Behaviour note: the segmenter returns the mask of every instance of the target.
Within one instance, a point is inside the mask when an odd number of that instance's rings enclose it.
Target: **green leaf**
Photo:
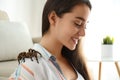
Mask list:
[[[109,36],[105,36],[107,37],[103,38],[103,44],[113,44],[114,40],[114,38]]]

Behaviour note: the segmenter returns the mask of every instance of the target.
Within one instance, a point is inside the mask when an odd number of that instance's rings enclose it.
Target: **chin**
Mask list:
[[[73,50],[75,50],[75,48],[70,49]]]
[[[73,50],[75,50],[76,46],[70,46],[72,47],[68,47],[68,49]]]
[[[76,48],[76,44],[69,44],[71,43],[64,45],[65,46],[70,50],[75,50]]]

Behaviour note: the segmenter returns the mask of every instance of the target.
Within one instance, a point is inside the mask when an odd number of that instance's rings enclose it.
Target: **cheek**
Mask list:
[[[66,23],[66,25],[61,26],[59,30],[60,30],[60,32],[63,36],[65,38],[69,38],[75,35],[78,30],[74,27],[75,26],[70,23]]]
[[[61,41],[64,45],[70,42],[72,37],[74,36],[75,32],[75,30],[69,27],[73,27],[71,26],[64,26],[64,28],[61,28],[59,31],[59,36],[58,37],[60,41],[61,39]]]
[[[64,42],[62,41],[66,42],[64,41],[68,42],[71,38],[74,34],[75,36],[76,30],[76,29],[72,23],[70,22],[72,21],[65,21],[63,23],[63,21],[56,25],[56,27],[57,27],[55,31],[56,31],[55,34],[56,32],[56,36],[60,41]]]
[[[68,41],[68,39],[71,35],[71,33],[69,32],[71,32],[69,28],[66,27],[68,26],[63,25],[59,26],[55,31],[55,34],[57,38],[61,43],[66,43],[64,42]]]
[[[67,38],[70,34],[70,32],[67,28],[63,27],[60,27],[62,28],[58,30],[58,34],[60,38],[61,37],[63,39]]]

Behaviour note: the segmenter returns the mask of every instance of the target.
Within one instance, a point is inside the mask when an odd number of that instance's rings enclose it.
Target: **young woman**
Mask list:
[[[35,44],[33,48],[35,50],[29,50],[28,53],[34,53],[32,54],[38,53],[42,56],[38,56],[32,55],[32,57],[30,60],[30,56],[22,56],[22,58],[25,58],[25,62],[21,60],[21,62],[14,73],[13,73],[9,79],[10,80],[91,80],[91,79],[82,51],[81,40],[83,39],[81,38],[85,36],[85,31],[88,17],[90,13],[91,9],[91,5],[89,1],[90,0],[47,0],[43,11],[42,26],[42,37],[39,43],[40,44]],[[37,59],[38,63],[37,61],[33,59]]]

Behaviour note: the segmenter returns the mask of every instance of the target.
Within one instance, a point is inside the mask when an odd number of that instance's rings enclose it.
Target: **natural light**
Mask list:
[[[92,59],[101,58],[101,46],[102,38],[106,36],[106,35],[110,35],[114,37],[115,41],[114,42],[114,49],[113,54],[114,52],[114,58],[118,58],[118,55],[120,58],[120,35],[119,37],[120,31],[119,32],[120,22],[120,8],[119,10],[120,6],[120,0],[90,0],[92,4],[92,9],[91,14],[89,20],[89,24],[87,25],[86,34],[84,45],[85,53],[87,57],[87,58],[91,60]]]

